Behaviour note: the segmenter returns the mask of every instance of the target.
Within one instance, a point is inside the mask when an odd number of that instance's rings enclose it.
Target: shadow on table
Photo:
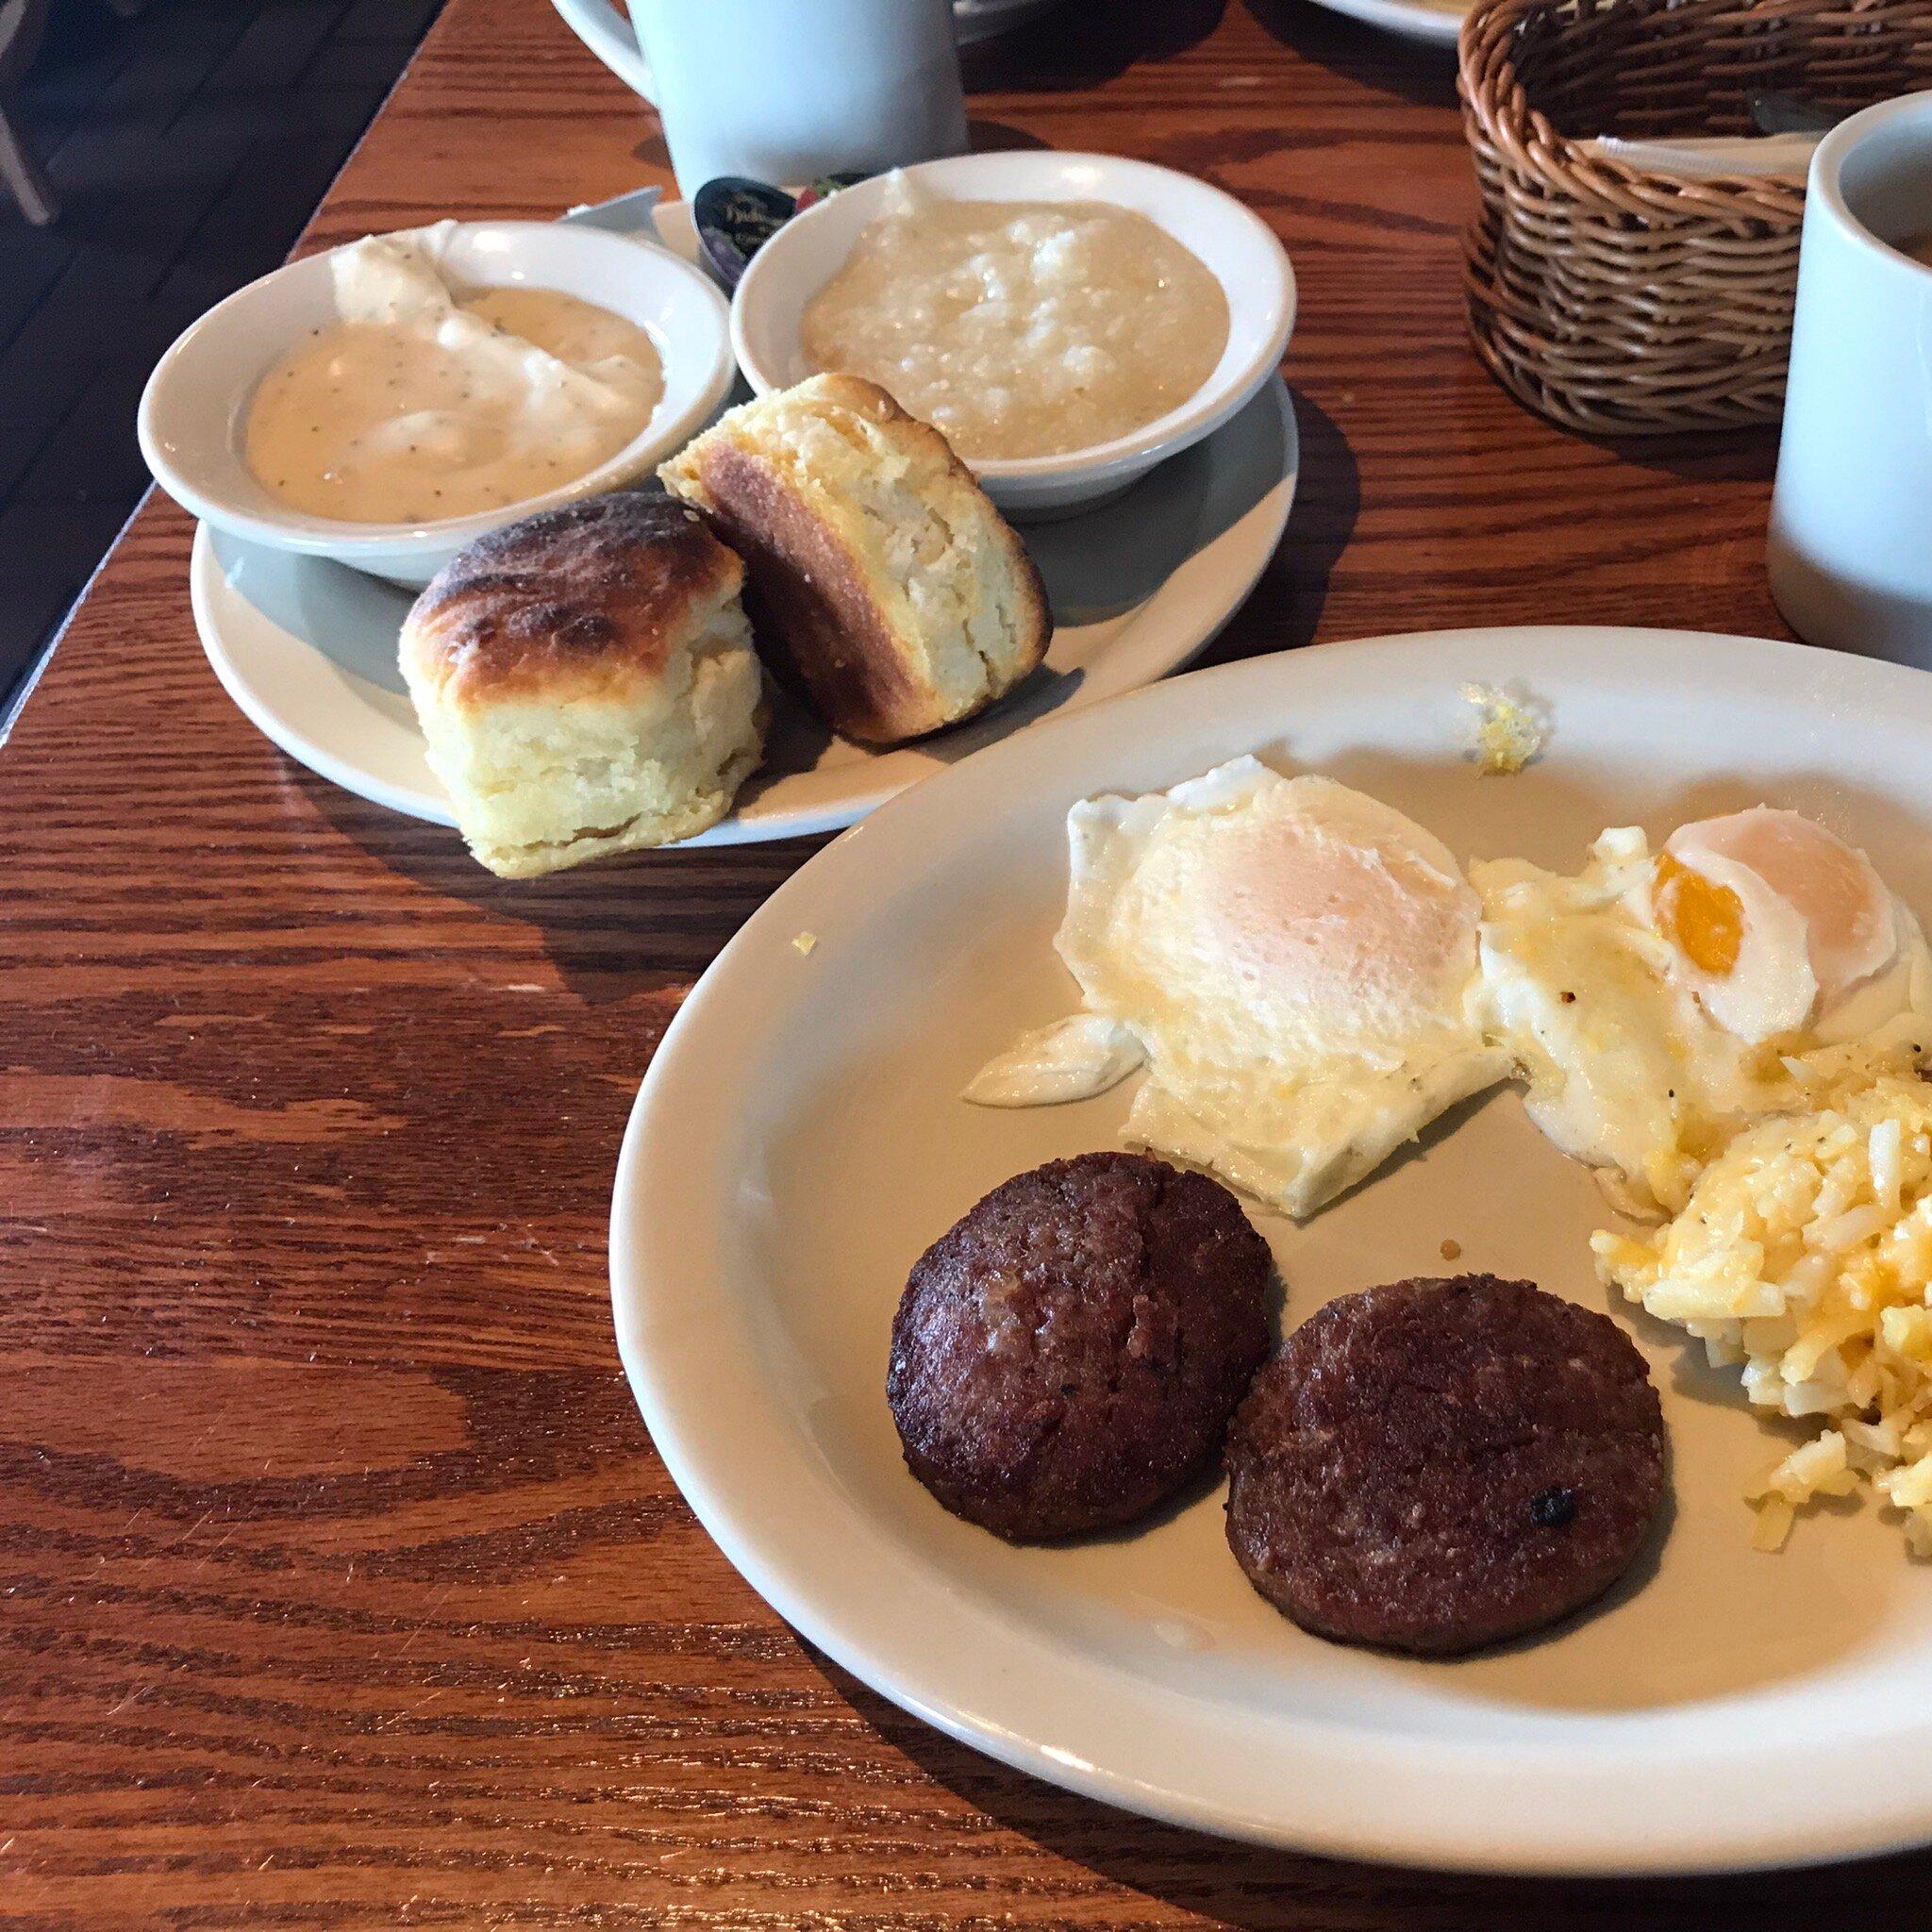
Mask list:
[[[970,151],[975,154],[1008,152],[1018,150],[1043,151],[1053,145],[1033,133],[1007,123],[974,115],[968,120],[968,139]]]
[[[1307,4],[1307,0],[1246,0],[1247,8],[1265,33],[1304,58],[1344,78],[1417,104],[1449,107],[1455,106],[1457,63],[1455,47],[1422,42]]]
[[[1281,544],[1229,631],[1203,654],[1202,664],[1214,664],[1301,646],[1313,641],[1325,605],[1331,573],[1353,534],[1361,506],[1360,475],[1353,453],[1339,425],[1300,389],[1291,387],[1299,441],[1299,469],[1295,497]]]
[[[1770,482],[1775,470],[1779,433],[1776,425],[1742,430],[1716,430],[1672,436],[1589,439],[1632,467],[1663,472],[1688,480],[1734,482],[1746,481]]]
[[[1208,1924],[1254,1932],[1307,1932],[1315,1925],[1366,1932],[1491,1932],[1515,1924],[1557,1927],[1570,1932],[1755,1932],[1774,1922],[1806,1927],[1832,1921],[1886,1932],[1921,1926],[1932,1854],[1902,1855],[1817,1870],[1713,1878],[1604,1881],[1469,1877],[1320,1858],[1237,1843],[1118,1811],[1012,1772],[911,1719],[807,1646],[805,1653],[867,1724],[928,1775],[1007,1829],[1092,1873],[1100,1887],[1141,1893]]]
[[[1664,473],[1690,481],[1769,483],[1774,474],[1780,433],[1778,423],[1741,428],[1714,428],[1658,435],[1621,435],[1586,432],[1550,422],[1549,428],[1591,444],[1619,461],[1634,468]],[[1486,368],[1483,375],[1500,392],[1540,424],[1547,420],[1526,407]],[[1472,346],[1471,357],[1481,362]]]
[[[643,852],[529,880],[500,880],[472,860],[456,831],[408,819],[358,798],[287,760],[288,776],[321,816],[376,861],[432,893],[526,926],[568,991],[590,1004],[602,1004],[698,974],[774,890],[828,841],[824,837],[774,841],[755,845]],[[450,947],[447,917],[424,922],[425,950]],[[491,953],[489,971],[517,976],[499,949]]]

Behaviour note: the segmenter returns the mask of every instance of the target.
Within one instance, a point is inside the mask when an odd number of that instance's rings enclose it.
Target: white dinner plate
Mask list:
[[[641,1090],[617,1174],[610,1254],[618,1342],[655,1443],[701,1522],[756,1589],[811,1642],[904,1708],[1016,1767],[1117,1805],[1218,1832],[1338,1854],[1491,1871],[1634,1873],[1757,1866],[1868,1852],[1932,1838],[1932,1574],[1874,1507],[1807,1515],[1781,1556],[1755,1553],[1741,1487],[1789,1445],[1681,1336],[1619,1303],[1612,1312],[1652,1360],[1671,1435],[1675,1507],[1657,1545],[1602,1607],[1552,1632],[1463,1662],[1408,1660],[1327,1644],[1287,1623],[1251,1590],[1225,1547],[1218,1485],[1133,1531],[1066,1548],[1013,1548],[946,1514],[905,1471],[883,1393],[890,1323],[910,1262],[992,1185],[1041,1159],[1116,1144],[1124,1095],[1017,1113],[968,1108],[957,1092],[987,1058],[1075,1002],[1049,942],[1064,904],[1066,808],[1091,793],[1167,786],[1241,751],[1362,786],[1419,818],[1464,858],[1512,853],[1574,871],[1603,825],[1640,821],[1658,835],[1684,818],[1763,799],[1813,812],[1866,848],[1909,904],[1932,909],[1932,677],[1784,643],[1656,631],[1550,628],[1452,632],[1304,651],[1198,673],[1023,733],[905,794],[806,864],[741,930],[682,1007]],[[1441,1244],[1460,1243],[1457,1267],[1524,1276],[1604,1309],[1585,1241],[1607,1216],[1590,1179],[1536,1134],[1507,1089],[1428,1134],[1423,1146],[1302,1227],[1255,1210],[1282,1267],[1290,1325],[1338,1292],[1446,1268]],[[1547,754],[1516,778],[1481,777],[1467,754],[1466,680],[1520,683],[1550,718]]]
[[[1312,0],[1315,5],[1414,40],[1452,47],[1457,44],[1462,22],[1470,9],[1463,0]]]
[[[762,768],[743,789],[731,815],[687,845],[709,845],[815,833],[847,825],[908,785],[1036,719],[1143,685],[1185,664],[1213,638],[1246,597],[1278,546],[1296,488],[1298,443],[1291,398],[1278,375],[1224,428],[1161,466],[1115,501],[1079,516],[1022,527],[1045,580],[1057,623],[1044,664],[1020,691],[977,720],[920,744],[879,753],[832,738],[796,708],[781,712]],[[191,597],[198,632],[218,679],[250,721],[287,754],[335,784],[380,805],[441,825],[455,824],[447,795],[433,773],[396,660],[396,640],[412,594],[332,562],[252,544],[199,527],[191,561]],[[674,202],[655,211],[664,245],[693,259],[697,248],[687,205]]]

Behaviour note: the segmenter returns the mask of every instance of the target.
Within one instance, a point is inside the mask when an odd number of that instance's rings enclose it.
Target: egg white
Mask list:
[[[1745,1122],[1808,1104],[1821,1084],[1843,1079],[1849,1052],[1873,1070],[1917,1060],[1932,1039],[1932,955],[1910,911],[1890,900],[1898,944],[1890,964],[1813,1012],[1816,981],[1804,964],[1804,931],[1783,901],[1747,902],[1760,924],[1757,952],[1742,955],[1755,977],[1730,999],[1711,999],[1707,983],[1651,924],[1652,851],[1640,828],[1606,830],[1579,874],[1566,877],[1514,858],[1472,865],[1469,875],[1483,906],[1480,949],[1485,1021],[1491,1039],[1509,1052],[1526,1081],[1525,1108],[1534,1123],[1565,1153],[1594,1167],[1614,1206],[1644,1218],[1681,1209],[1702,1167]],[[1719,1013],[1740,1019],[1740,1032],[1720,1024]]]
[[[1147,1069],[1124,1129],[1127,1141],[1199,1165],[1291,1215],[1306,1216],[1371,1171],[1450,1106],[1506,1075],[1509,1056],[1485,1040],[1478,1015],[1477,899],[1452,855],[1431,835],[1391,808],[1322,776],[1285,777],[1245,757],[1161,793],[1087,800],[1070,813],[1070,893],[1057,946],[1084,995],[1084,1020],[1030,1036],[978,1076],[967,1097],[1007,1106],[1098,1091],[1140,1059]]]

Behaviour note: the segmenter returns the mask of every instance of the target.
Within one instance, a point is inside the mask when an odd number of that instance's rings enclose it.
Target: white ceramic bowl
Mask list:
[[[924,163],[903,171],[928,192],[955,200],[1104,201],[1142,214],[1190,248],[1220,280],[1229,304],[1229,337],[1222,358],[1206,383],[1186,403],[1128,435],[1064,455],[971,463],[993,501],[1014,515],[1058,515],[1119,492],[1158,463],[1214,431],[1250,399],[1278,366],[1291,332],[1295,301],[1294,276],[1283,245],[1261,219],[1236,199],[1194,177],[1129,158],[1041,150],[978,154]],[[861,230],[881,211],[887,179],[881,175],[844,190],[787,224],[758,251],[738,289],[731,309],[732,343],[746,379],[760,392],[791,385],[813,373],[800,341],[803,310],[843,263]]]
[[[272,273],[219,303],[179,338],[157,365],[141,400],[138,427],[143,455],[160,486],[199,519],[250,541],[341,562],[406,585],[422,586],[451,557],[479,535],[538,509],[611,489],[634,479],[682,445],[717,410],[733,380],[726,307],[704,273],[665,251],[597,229],[525,222],[459,224],[450,230],[440,259],[459,282],[480,288],[529,283],[599,304],[648,331],[663,361],[664,393],[644,430],[609,460],[566,485],[503,508],[418,525],[349,523],[306,515],[277,502],[252,475],[243,453],[247,410],[257,385],[302,332],[336,320],[326,254],[310,257]]]

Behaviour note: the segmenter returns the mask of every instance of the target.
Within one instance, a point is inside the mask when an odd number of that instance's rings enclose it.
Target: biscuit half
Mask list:
[[[825,374],[734,408],[658,471],[673,494],[702,508],[748,568],[746,600],[759,649],[778,676],[804,694],[838,734],[865,744],[894,744],[957,724],[1000,699],[1032,672],[1044,655],[1052,625],[1043,585],[1023,543],[938,430],[908,416],[880,386],[856,377]]]

